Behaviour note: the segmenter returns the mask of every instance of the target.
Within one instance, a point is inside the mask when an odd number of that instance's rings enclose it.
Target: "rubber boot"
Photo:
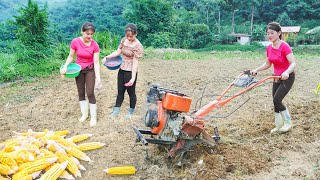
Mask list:
[[[91,127],[96,125],[97,121],[97,105],[95,104],[90,104],[90,114],[91,118],[90,121],[90,125]]]
[[[120,107],[114,107],[112,113],[111,112],[110,117],[117,117],[119,115],[120,111]]]
[[[280,113],[284,120],[284,124],[283,127],[280,128],[279,131],[280,132],[284,133],[285,132],[289,131],[292,126],[291,118],[290,114],[288,110],[288,108],[286,108],[286,110],[280,112]]]
[[[134,108],[130,108],[129,107],[128,112],[125,118],[127,120],[131,119],[132,116],[134,112]]]
[[[79,102],[80,104],[80,108],[82,115],[80,119],[78,120],[81,122],[85,121],[88,117],[88,110],[89,112],[88,102],[85,100]]]
[[[284,125],[284,121],[280,113],[275,113],[275,125],[276,127],[270,131],[270,133],[274,133],[279,132],[280,128]]]

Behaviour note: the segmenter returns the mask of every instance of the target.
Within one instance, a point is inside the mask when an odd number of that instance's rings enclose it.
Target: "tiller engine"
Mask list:
[[[146,146],[149,143],[161,145],[165,147],[168,152],[168,156],[171,158],[179,158],[180,162],[187,151],[196,144],[205,143],[211,146],[215,146],[216,142],[220,139],[217,127],[214,128],[214,134],[212,137],[204,128],[204,117],[216,107],[221,107],[233,99],[261,84],[268,79],[274,79],[281,78],[278,76],[270,76],[259,81],[258,81],[252,76],[251,76],[249,71],[245,71],[238,76],[228,87],[224,92],[215,99],[194,113],[189,113],[192,101],[190,97],[180,92],[174,90],[163,88],[156,84],[152,85],[151,86],[147,96],[148,109],[145,116],[145,126],[150,128],[150,130],[140,129],[133,127],[137,135],[137,142],[139,141]],[[224,95],[228,92],[233,85],[236,86],[246,88],[232,96],[227,97],[223,99]]]

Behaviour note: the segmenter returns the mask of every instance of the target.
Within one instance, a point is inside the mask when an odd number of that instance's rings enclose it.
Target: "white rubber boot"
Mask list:
[[[81,122],[85,121],[88,117],[88,110],[89,112],[88,102],[85,100],[79,102],[80,106],[80,108],[82,115],[80,119],[78,120]]]
[[[97,121],[97,105],[95,104],[90,104],[90,114],[91,118],[90,121],[90,125],[91,127],[96,125]]]
[[[279,131],[280,132],[284,133],[285,132],[289,131],[291,129],[292,125],[290,113],[289,112],[287,107],[286,110],[280,112],[280,113],[284,120],[284,124],[283,127],[280,128]]]
[[[270,133],[274,133],[279,132],[279,130],[283,127],[284,123],[284,121],[280,113],[275,113],[275,125],[276,127],[270,131]]]

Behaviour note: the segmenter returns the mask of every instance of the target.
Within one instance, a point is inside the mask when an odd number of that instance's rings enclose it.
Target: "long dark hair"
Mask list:
[[[267,25],[267,29],[266,30],[270,29],[276,31],[277,32],[281,32],[280,36],[279,37],[281,40],[282,38],[282,33],[280,24],[277,22],[271,22]]]

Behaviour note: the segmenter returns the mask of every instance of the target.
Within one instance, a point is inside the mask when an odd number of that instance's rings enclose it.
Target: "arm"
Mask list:
[[[75,54],[75,50],[74,50],[70,48],[70,51],[65,63],[63,68],[60,70],[60,74],[62,75],[66,74],[67,70],[67,66],[72,62]]]
[[[266,59],[265,63],[262,64],[262,65],[255,69],[251,71],[252,76],[253,75],[255,75],[260,71],[262,71],[268,69],[271,65],[271,63],[267,60]]]
[[[94,53],[94,62],[95,78],[96,78],[95,83],[96,88],[98,88],[98,90],[101,86],[101,82],[100,71],[100,67],[99,58],[100,52],[96,52],[98,53]]]
[[[291,53],[286,56],[290,64],[287,70],[285,71],[281,74],[282,78],[280,79],[285,80],[289,78],[289,74],[293,72],[296,66],[296,64],[293,53]]]
[[[106,60],[106,58],[112,58],[120,55],[121,54],[121,50],[119,47],[117,50],[106,56],[102,59],[102,63],[104,64]]]
[[[138,67],[138,59],[134,58],[133,60],[132,71],[132,75],[130,80],[127,85],[130,86],[132,86],[136,78],[137,71]]]

